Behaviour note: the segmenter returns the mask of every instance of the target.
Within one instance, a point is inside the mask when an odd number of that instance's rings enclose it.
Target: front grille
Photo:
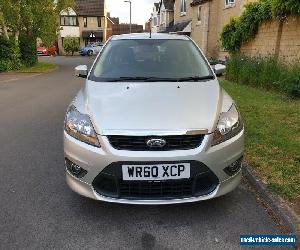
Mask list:
[[[187,135],[165,136],[120,136],[115,135],[111,136],[107,136],[109,141],[113,148],[120,150],[141,151],[161,151],[182,150],[187,150],[196,148],[200,146],[203,140],[204,135]],[[146,142],[151,139],[162,139],[166,141],[165,146],[161,148],[149,147]]]
[[[153,200],[177,199],[207,195],[215,190],[215,189],[219,183],[219,181],[215,174],[203,163],[195,161],[188,161],[190,164],[191,177],[188,179],[171,180],[155,181],[123,181],[121,166],[131,164],[137,165],[158,164],[158,162],[117,162],[109,165],[95,178],[92,184],[95,191],[101,195],[109,197],[136,200],[136,199],[149,200]],[[160,163],[169,163],[167,162],[159,162]]]

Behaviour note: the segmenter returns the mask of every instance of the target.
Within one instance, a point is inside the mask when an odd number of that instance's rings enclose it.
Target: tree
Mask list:
[[[36,57],[36,50],[35,46],[37,37],[41,38],[46,46],[51,45],[56,40],[59,23],[58,24],[60,12],[68,7],[73,7],[74,3],[74,0],[0,0],[0,32],[2,31],[3,37],[9,38],[8,29],[17,42],[19,38],[26,39],[25,47],[28,41],[30,45],[30,49],[25,51],[30,51],[31,55]],[[31,59],[28,64],[32,64],[32,62],[37,61]],[[25,61],[28,56],[22,56]]]
[[[79,39],[75,37],[68,36],[64,38],[63,42],[63,46],[66,53],[69,54],[71,53],[73,57],[74,53],[74,52],[78,51],[80,46]]]

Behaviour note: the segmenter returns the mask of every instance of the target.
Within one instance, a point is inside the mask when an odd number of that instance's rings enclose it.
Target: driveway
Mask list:
[[[0,191],[1,195],[0,206],[0,249],[7,249],[242,249],[239,245],[239,235],[251,233],[258,234],[267,234],[278,233],[276,226],[264,209],[256,200],[245,184],[240,185],[235,191],[225,196],[213,200],[190,204],[159,206],[139,206],[102,203],[84,198],[72,192],[65,183],[62,137],[64,114],[69,103],[85,80],[73,77],[73,67],[79,64],[91,64],[91,59],[87,57],[54,57],[41,60],[55,62],[60,66],[58,70],[52,73],[20,78],[9,82],[0,82]]]

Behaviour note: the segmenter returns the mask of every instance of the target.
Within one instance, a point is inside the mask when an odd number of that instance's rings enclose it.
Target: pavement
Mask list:
[[[84,79],[74,78],[73,67],[80,64],[92,64],[92,58],[84,57],[49,57],[40,60],[58,63],[59,69],[55,72],[28,77],[19,75],[11,75],[10,81],[0,81],[0,213],[0,249],[248,249],[239,245],[239,234],[268,234],[281,233],[262,205],[257,202],[254,195],[244,183],[228,195],[207,201],[189,204],[153,206],[122,205],[99,202],[82,197],[71,191],[66,185],[63,154],[63,122],[66,108],[77,92],[83,85]]]

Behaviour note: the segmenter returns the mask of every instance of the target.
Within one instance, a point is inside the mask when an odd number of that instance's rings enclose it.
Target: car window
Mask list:
[[[95,63],[90,75],[90,79],[96,81],[108,81],[112,79],[123,77],[144,77],[167,78],[202,77],[213,75],[209,66],[200,52],[193,42],[189,40],[162,39],[144,40],[121,40],[111,41],[103,48],[101,55]]]

